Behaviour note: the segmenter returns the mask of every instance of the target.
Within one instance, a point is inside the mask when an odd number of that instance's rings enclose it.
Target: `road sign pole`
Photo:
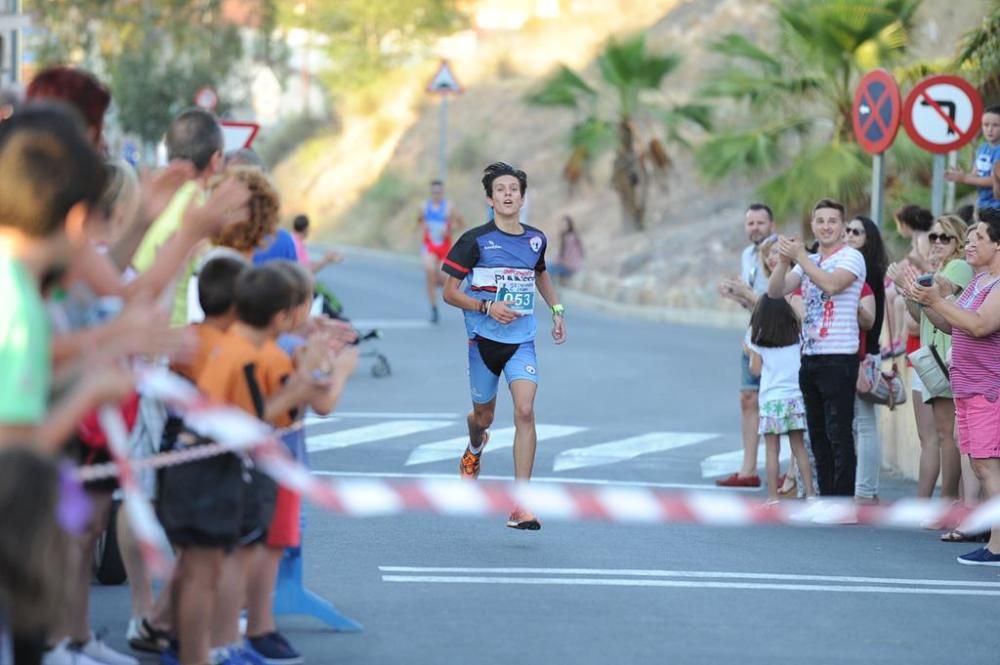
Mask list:
[[[873,156],[872,167],[872,188],[870,212],[870,216],[877,226],[881,226],[883,208],[884,170],[884,153],[878,153]]]
[[[956,189],[956,183],[953,181],[948,181],[946,185],[945,204],[945,209],[951,211],[955,211]],[[948,169],[953,169],[957,168],[957,151],[952,151],[948,153],[947,162]]]
[[[439,179],[444,183],[446,182],[447,170],[447,135],[448,113],[448,95],[446,94],[441,96],[440,119],[439,158]]]
[[[935,154],[933,158],[932,183],[931,210],[932,214],[936,217],[942,214],[944,207],[944,190],[945,156],[942,154]]]

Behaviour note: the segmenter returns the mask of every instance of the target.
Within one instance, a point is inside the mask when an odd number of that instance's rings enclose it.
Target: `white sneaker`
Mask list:
[[[55,647],[44,654],[42,660],[42,665],[104,665],[99,661],[95,660],[78,650],[70,648],[68,640],[64,640]]]
[[[111,648],[96,636],[92,636],[90,640],[79,649],[81,653],[96,661],[105,665],[139,665],[139,661],[134,657],[117,652]]]

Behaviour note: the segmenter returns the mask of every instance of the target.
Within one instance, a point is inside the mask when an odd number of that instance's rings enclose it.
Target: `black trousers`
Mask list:
[[[802,357],[799,380],[805,404],[810,443],[815,461],[820,495],[829,496],[854,496],[857,459],[853,431],[854,408],[859,359],[856,354],[807,355]]]

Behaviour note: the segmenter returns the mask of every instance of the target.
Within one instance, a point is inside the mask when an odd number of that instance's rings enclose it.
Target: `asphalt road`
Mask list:
[[[312,663],[430,664],[435,663],[780,663],[994,663],[1000,661],[1000,639],[994,616],[1000,591],[1000,569],[960,567],[954,558],[972,547],[938,543],[936,531],[883,531],[863,526],[816,528],[722,528],[547,522],[539,533],[506,530],[502,519],[457,519],[418,514],[372,519],[350,519],[309,510],[305,542],[306,584],[366,628],[361,633],[335,634],[310,617],[279,617],[281,629]],[[737,331],[647,323],[569,309],[567,344],[557,348],[541,326],[538,345],[540,388],[536,407],[540,436],[536,480],[642,483],[661,487],[712,488],[712,479],[739,464]],[[456,473],[457,455],[448,453],[463,432],[468,402],[464,332],[459,312],[445,310],[438,326],[427,325],[421,273],[413,262],[363,254],[323,273],[359,325],[380,324],[386,336],[365,348],[383,353],[392,367],[391,377],[374,378],[370,357],[363,362],[334,420],[311,426],[313,469],[334,474],[399,476]],[[108,628],[108,641],[122,647],[129,610],[126,587],[93,587],[93,625]],[[510,450],[501,445],[483,457],[483,475],[505,477],[512,474]],[[913,494],[912,485],[884,475],[881,496],[891,498]],[[494,432],[512,425],[509,396],[501,391]]]

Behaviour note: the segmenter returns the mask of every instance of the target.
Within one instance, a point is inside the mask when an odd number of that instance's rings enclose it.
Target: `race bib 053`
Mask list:
[[[496,288],[496,301],[505,303],[511,309],[520,315],[533,314],[535,297],[535,271],[531,269],[502,268],[493,270]]]

